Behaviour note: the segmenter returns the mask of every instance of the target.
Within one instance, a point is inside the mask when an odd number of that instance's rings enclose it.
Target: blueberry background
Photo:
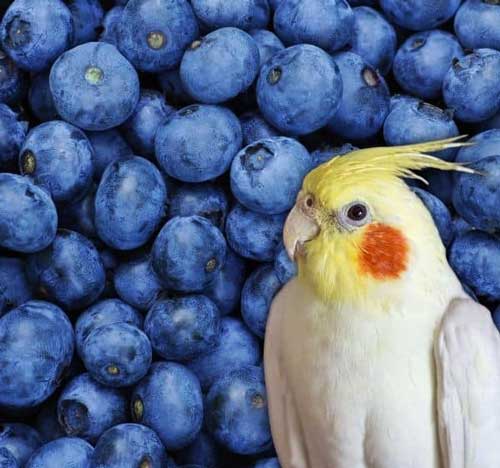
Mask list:
[[[282,227],[306,173],[316,166],[363,147],[406,144],[461,135],[474,145],[435,153],[440,158],[472,165],[478,175],[423,171],[429,185],[412,181],[412,188],[432,215],[452,266],[467,292],[491,311],[495,324],[500,328],[500,8],[496,0],[6,0],[0,3],[0,467],[165,468],[280,468],[270,435],[262,357],[266,321],[273,296],[297,273],[282,244]]]

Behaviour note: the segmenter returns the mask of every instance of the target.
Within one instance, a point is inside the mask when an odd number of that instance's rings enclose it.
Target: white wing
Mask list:
[[[489,311],[479,304],[469,299],[456,299],[450,303],[442,322],[434,347],[438,382],[437,400],[439,435],[444,468],[500,468],[500,373],[500,335],[494,325]]]

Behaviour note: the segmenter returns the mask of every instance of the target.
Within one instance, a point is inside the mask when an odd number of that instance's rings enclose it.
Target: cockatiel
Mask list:
[[[446,253],[430,214],[419,199],[404,182],[403,178],[420,178],[414,171],[426,168],[474,172],[468,168],[423,154],[462,145],[454,139],[397,147],[362,149],[329,161],[307,175],[284,229],[284,243],[289,254],[298,263],[298,276],[285,285],[273,301],[267,326],[265,345],[265,370],[271,427],[276,449],[283,468],[500,468],[500,381],[500,336],[487,309],[470,299],[447,262]]]

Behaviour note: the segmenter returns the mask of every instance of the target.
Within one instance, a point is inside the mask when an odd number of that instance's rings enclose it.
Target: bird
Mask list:
[[[428,169],[468,172],[475,177],[483,176],[469,167],[442,160],[428,153],[467,145],[455,138],[410,145],[362,149],[334,158],[313,170],[306,176],[284,226],[283,241],[288,254],[297,264],[298,273],[278,293],[271,304],[264,343],[264,364],[270,425],[275,447],[282,468],[500,468],[500,450],[496,445],[500,440],[500,336],[487,309],[470,297],[447,262],[446,252],[431,215],[407,182],[414,178],[425,181],[418,171]]]

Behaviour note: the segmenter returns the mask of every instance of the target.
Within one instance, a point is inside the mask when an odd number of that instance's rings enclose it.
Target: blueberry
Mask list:
[[[282,235],[282,231],[286,214],[268,215],[254,212],[247,209],[238,203],[229,214],[226,223],[226,235],[228,243],[235,252],[246,258],[259,261],[271,261],[273,260]]]
[[[262,452],[271,447],[272,441],[267,408],[267,398],[262,367],[247,366],[228,373],[223,377],[217,380],[211,387],[206,399],[206,424],[209,432],[219,443],[233,452],[243,454],[254,454]]]
[[[137,73],[130,63],[122,56],[114,46],[103,42],[90,42],[71,49],[60,56],[52,67],[50,74],[50,87],[56,109],[63,119],[86,130],[106,130],[121,124],[131,115],[139,99],[139,81]]]
[[[68,310],[80,309],[87,306],[96,300],[104,289],[105,273],[98,251],[92,243],[87,238],[76,232],[61,229],[50,246],[43,250],[30,256],[28,260],[29,273],[33,282],[42,293]]]
[[[98,36],[98,31],[104,16],[104,11],[99,0],[68,0],[67,4],[73,18],[74,32],[74,38],[72,46],[96,40]]]
[[[447,106],[454,109],[456,117],[465,122],[476,122],[490,118],[500,110],[500,81],[496,78],[500,73],[500,52],[492,49],[478,49],[473,52],[454,62],[444,77],[443,86],[443,96]]]
[[[456,217],[453,221],[453,229],[456,237],[467,232],[473,230],[473,227],[462,218],[460,217]]]
[[[221,321],[221,334],[218,346],[210,353],[190,361],[187,365],[197,376],[203,389],[206,390],[211,386],[214,381],[230,371],[241,368],[246,365],[258,365],[261,360],[261,352],[259,343],[257,339],[240,320],[230,317],[224,317]]]
[[[0,171],[4,172],[17,170],[17,161],[19,150],[26,136],[28,128],[28,122],[19,120],[19,115],[10,109],[7,105],[0,103]]]
[[[128,417],[127,399],[121,390],[104,386],[92,379],[88,373],[84,373],[71,380],[65,387],[58,399],[57,408],[58,418],[62,427],[68,436],[80,437],[94,443],[102,433],[111,427],[127,421]]]
[[[74,334],[70,323],[64,312],[55,305],[42,301],[30,301],[9,312],[0,319],[0,361],[2,365],[0,369],[0,384],[2,388],[0,395],[0,406],[15,409],[31,408],[47,399],[54,391],[59,384],[66,369],[70,364],[74,348]]]
[[[0,257],[0,317],[13,308],[17,307],[31,299],[33,294],[32,287],[27,278],[25,268],[25,263],[23,259],[6,257]]]
[[[178,68],[173,70],[168,70],[161,73],[157,74],[157,79],[160,87],[168,101],[169,102],[177,106],[182,107],[193,102],[192,98],[187,93],[183,87]]]
[[[226,260],[224,266],[217,274],[214,280],[203,293],[214,302],[222,315],[227,315],[232,313],[236,309],[240,302],[240,298],[241,292],[245,278],[246,268],[245,261],[237,255],[228,247]]]
[[[417,103],[421,100],[413,96],[402,94],[395,94],[391,96],[390,101],[390,111],[392,111],[398,106],[401,104],[409,105],[412,103]]]
[[[179,217],[173,218],[163,227],[154,243],[152,253],[153,268],[164,285],[169,288],[185,292],[194,292],[203,290],[214,280],[218,271],[223,267],[226,256],[226,242],[221,232],[209,221],[199,216]]]
[[[478,134],[467,141],[474,144],[473,145],[460,148],[457,154],[456,161],[462,163],[469,163],[477,161],[488,156],[500,155],[500,129],[493,129]]]
[[[176,450],[184,447],[193,442],[201,428],[203,419],[203,407],[202,394],[198,380],[192,372],[180,364],[168,362],[157,362],[152,365],[147,375],[134,389],[131,398],[131,409],[133,420],[146,425],[156,431],[166,448]]]
[[[200,431],[195,440],[189,445],[176,453],[176,459],[179,463],[188,464],[196,463],[201,461],[204,468],[217,468],[221,466],[223,462],[223,455],[220,447],[216,444],[211,436],[204,431]]]
[[[249,31],[249,33],[255,41],[257,45],[259,50],[260,62],[260,67],[268,60],[276,53],[284,49],[285,47],[281,41],[273,32],[263,29],[253,29]]]
[[[500,31],[498,27],[500,23],[500,9],[498,0],[466,0],[457,11],[454,21],[454,29],[459,39],[463,46],[472,49],[485,48],[500,49]]]
[[[121,263],[116,270],[114,276],[114,286],[118,295],[122,300],[135,307],[143,311],[148,310],[157,298],[162,289],[160,281],[153,269],[151,263],[150,255],[144,255],[137,258],[133,258]]]
[[[116,322],[100,326],[91,331],[81,346],[81,356],[85,366],[92,378],[105,385],[113,387],[123,387],[132,385],[139,381],[146,373],[150,366],[152,358],[151,345],[146,335],[136,327],[124,322]]]
[[[44,443],[67,436],[59,423],[57,415],[57,399],[51,398],[44,403],[36,417],[35,423],[35,427],[40,434]]]
[[[220,314],[216,305],[208,297],[201,295],[190,295],[171,299],[158,300],[149,311],[145,321],[144,329],[150,340],[154,351],[166,360],[185,361],[207,353],[213,350],[218,343],[220,332]]]
[[[414,187],[412,189],[424,204],[430,213],[440,235],[442,241],[445,246],[448,246],[452,241],[454,233],[454,226],[452,222],[451,214],[446,206],[439,198],[424,190]]]
[[[500,152],[499,155],[491,156],[481,159],[477,161],[469,167],[477,170],[480,174],[475,174],[459,173],[455,175],[453,194],[453,203],[458,214],[474,227],[482,230],[489,231],[500,229],[500,213],[498,209],[500,205]]]
[[[278,279],[282,285],[286,283],[290,280],[297,275],[297,266],[294,261],[290,259],[286,250],[282,243],[277,252],[274,263],[274,271]]]
[[[278,130],[274,128],[257,112],[248,112],[240,116],[240,120],[242,131],[244,145],[248,145],[258,140],[271,137],[278,136],[279,134]]]
[[[462,281],[473,289],[474,293],[481,297],[494,301],[500,300],[500,240],[493,236],[483,232],[477,231],[470,231],[458,236],[457,237],[450,248],[449,257],[450,264]]]
[[[272,265],[261,265],[253,271],[246,281],[241,294],[241,312],[243,319],[251,331],[257,336],[263,339],[264,337],[268,314],[271,303],[274,297],[281,287],[282,283],[278,277]]]
[[[180,75],[184,89],[195,99],[201,102],[211,104],[221,103],[236,96],[249,88],[257,75],[260,63],[259,52],[257,45],[250,35],[239,29],[231,27],[225,27],[212,32],[200,39],[194,40],[184,54],[180,66]]]
[[[358,148],[349,143],[346,143],[342,145],[337,147],[333,147],[328,145],[321,146],[312,152],[311,153],[312,164],[312,168],[315,168],[324,163],[329,161],[335,157],[343,155],[356,150],[360,148]]]
[[[22,100],[25,94],[27,82],[25,73],[18,68],[15,63],[4,51],[0,49],[0,103],[14,104]]]
[[[87,136],[94,150],[93,155],[94,159],[93,163],[94,167],[94,175],[96,180],[100,180],[105,170],[109,164],[115,161],[126,159],[134,155],[133,154],[132,150],[120,133],[114,129],[96,132],[87,132]]]
[[[57,213],[53,202],[49,195],[42,189],[36,186],[28,179],[18,175],[6,174],[0,174],[0,246],[16,251],[28,253],[40,251],[49,245],[55,238],[57,226]]]
[[[329,123],[329,129],[336,134],[344,138],[360,140],[372,137],[380,130],[389,111],[390,96],[389,90],[383,77],[359,56],[350,52],[335,54],[334,59],[339,68],[343,83],[343,92],[339,108]]]
[[[93,452],[93,448],[89,443],[82,439],[74,437],[64,437],[48,443],[34,452],[26,464],[25,468],[56,468],[62,466],[70,466],[73,468],[85,468],[89,467],[89,463]]]
[[[49,84],[49,73],[47,70],[36,75],[32,78],[28,96],[30,108],[37,119],[41,121],[46,121],[55,120],[59,118],[57,111],[55,108]]]
[[[103,19],[102,24],[103,30],[100,36],[99,41],[106,42],[111,44],[117,47],[118,41],[118,29],[124,8],[123,6],[116,6],[107,11]]]
[[[0,448],[0,468],[19,468],[19,464],[15,458],[9,450],[5,448]]]
[[[286,134],[299,135],[309,133],[323,127],[333,116],[339,107],[342,94],[342,80],[339,69],[333,60],[326,52],[312,45],[302,44],[285,49],[275,54],[261,67],[257,84],[257,99],[260,110],[265,118],[278,129]]]
[[[169,118],[157,131],[155,143],[156,157],[162,168],[168,175],[185,182],[203,182],[214,178],[225,172],[229,167],[233,158],[240,148],[242,141],[241,127],[238,119],[230,110],[223,107],[208,105],[192,105],[178,111]]]
[[[95,200],[95,223],[99,237],[108,245],[116,249],[129,250],[145,244],[151,237],[159,225],[165,213],[165,206],[167,194],[167,189],[163,178],[157,167],[144,158],[134,157],[128,159],[114,162],[107,167],[99,184]]]
[[[428,191],[440,199],[445,205],[450,206],[452,205],[453,188],[453,180],[454,174],[448,171],[432,170],[423,171],[422,175],[428,183],[427,190]]]
[[[77,232],[89,238],[97,238],[97,234],[94,221],[95,217],[95,198],[96,186],[93,184],[84,197],[75,201],[75,202],[66,204],[60,208],[59,215],[59,224],[61,228],[72,230]]]
[[[286,45],[301,44],[305,43],[315,45],[330,52],[340,49],[347,44],[351,37],[354,19],[352,10],[346,0],[288,0],[280,3],[277,8],[274,17],[274,30]]]
[[[42,443],[40,435],[36,430],[26,424],[16,423],[2,423],[0,426],[0,451],[8,452],[13,457],[17,464],[11,467],[7,465],[8,468],[15,468],[24,466],[24,465],[34,451],[40,447]]]
[[[394,59],[393,70],[394,75],[401,88],[407,92],[425,99],[435,99],[440,97],[444,78],[453,61],[462,58],[464,53],[457,39],[450,33],[438,30],[432,30],[414,34],[407,39],[398,50]]]
[[[29,176],[38,185],[46,190],[51,196],[55,202],[61,203],[74,201],[82,197],[89,188],[93,177],[93,149],[85,134],[79,129],[68,123],[56,120],[39,125],[29,132],[21,148],[19,158],[19,167],[21,174]]]
[[[253,468],[281,468],[278,458],[264,458],[266,459],[261,459],[256,462],[252,467]]]
[[[84,342],[93,331],[103,326],[115,323],[126,323],[142,329],[143,324],[143,317],[139,312],[129,305],[117,299],[107,299],[95,303],[79,315],[78,319],[75,326],[76,348],[80,356],[82,355],[82,350]]]
[[[199,34],[197,21],[190,4],[187,0],[129,0],[126,5],[121,16],[118,28],[118,46],[120,50],[139,71],[156,72],[174,68],[179,64],[185,49]]]
[[[4,50],[20,68],[34,72],[40,71],[46,68],[63,52],[70,46],[73,40],[73,21],[70,11],[61,0],[14,0],[3,17],[0,27],[0,37]]]
[[[167,461],[167,456],[165,448],[155,432],[147,427],[137,424],[120,424],[110,429],[104,433],[98,441],[95,447],[90,466],[94,468],[164,468]]]
[[[460,4],[461,0],[380,0],[380,5],[387,16],[392,22],[404,28],[417,31],[432,29],[439,25],[444,23],[453,16]]]
[[[389,145],[403,145],[453,137],[459,134],[458,129],[450,113],[430,104],[416,100],[405,100],[392,108],[385,121],[383,129],[385,142]],[[437,152],[436,156],[449,161],[454,160],[456,152],[455,148],[448,150]]]
[[[396,32],[393,27],[385,18],[382,14],[372,8],[365,6],[353,8],[354,20],[352,35],[349,42],[350,50],[360,56],[370,65],[384,75],[390,71],[394,56],[396,52],[397,42]]]

